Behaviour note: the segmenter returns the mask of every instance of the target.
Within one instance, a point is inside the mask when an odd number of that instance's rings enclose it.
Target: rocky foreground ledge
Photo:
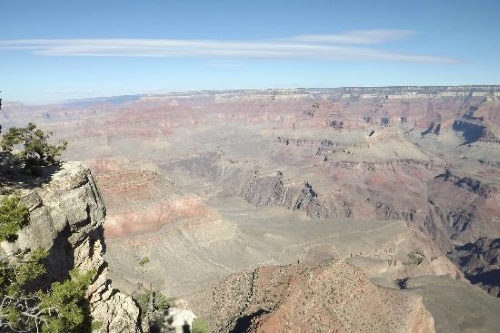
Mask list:
[[[30,224],[19,232],[17,241],[13,243],[0,242],[0,254],[6,255],[20,250],[35,249],[40,247],[45,249],[49,252],[48,262],[50,275],[56,280],[62,280],[67,277],[71,269],[76,268],[83,272],[87,272],[93,270],[97,273],[87,292],[90,301],[93,320],[102,324],[94,332],[104,333],[111,332],[139,332],[138,322],[139,316],[139,309],[131,297],[121,293],[112,287],[111,281],[107,279],[108,270],[103,255],[105,248],[103,233],[103,224],[105,216],[105,207],[100,193],[88,168],[80,163],[73,162],[63,164],[59,170],[51,176],[50,181],[40,187],[28,190],[22,190],[22,201],[28,207],[30,214]]]

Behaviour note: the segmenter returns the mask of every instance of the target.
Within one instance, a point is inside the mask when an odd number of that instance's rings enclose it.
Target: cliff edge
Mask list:
[[[87,291],[87,296],[90,302],[93,321],[100,323],[99,328],[93,330],[97,333],[118,332],[140,332],[138,323],[139,309],[131,297],[123,294],[113,288],[111,282],[107,277],[108,272],[107,265],[103,257],[105,246],[103,232],[103,225],[105,217],[105,207],[99,191],[89,169],[80,163],[73,162],[63,164],[59,170],[52,175],[50,181],[39,187],[21,190],[22,201],[29,210],[30,224],[19,231],[17,240],[12,243],[5,242],[0,243],[0,254],[5,255],[29,249],[44,248],[48,253],[48,270],[51,280],[61,281],[68,277],[70,269],[76,268],[83,272],[93,271],[97,273]]]

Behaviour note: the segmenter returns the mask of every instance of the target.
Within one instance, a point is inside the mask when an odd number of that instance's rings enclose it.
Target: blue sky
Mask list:
[[[78,1],[0,0],[0,89],[5,100],[39,103],[68,99],[129,94],[211,89],[319,87],[405,85],[500,84],[500,27],[499,22],[500,0],[465,1],[461,0],[381,1],[362,0],[352,1],[236,1],[99,0]]]

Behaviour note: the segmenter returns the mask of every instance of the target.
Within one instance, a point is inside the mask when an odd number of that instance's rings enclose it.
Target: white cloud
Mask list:
[[[380,29],[376,30],[372,30],[352,31],[341,34],[327,35],[301,35],[289,38],[293,40],[305,42],[334,43],[340,44],[363,45],[378,44],[388,42],[394,40],[404,39],[412,36],[416,34],[416,31],[406,30],[399,30]]]
[[[27,50],[41,56],[108,56],[194,58],[227,59],[312,59],[347,61],[371,60],[378,61],[426,62],[433,63],[450,63],[458,61],[445,57],[411,54],[406,54],[381,50],[372,46],[413,36],[415,32],[404,30],[369,30],[347,32],[342,34],[320,35],[302,35],[279,39],[259,40],[202,40],[158,39],[45,39],[0,41],[0,50]]]

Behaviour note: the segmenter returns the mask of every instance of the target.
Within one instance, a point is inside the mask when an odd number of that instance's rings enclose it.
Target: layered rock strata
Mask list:
[[[95,332],[103,333],[114,332],[139,332],[138,324],[139,309],[130,297],[119,292],[111,286],[111,282],[107,277],[107,264],[103,257],[105,247],[103,235],[103,226],[105,215],[105,207],[100,193],[88,168],[78,163],[65,163],[60,170],[53,174],[45,185],[28,190],[22,190],[22,201],[29,209],[30,224],[19,231],[17,241],[13,243],[1,242],[1,249],[6,255],[20,251],[41,248],[48,250],[48,277],[50,281],[61,281],[67,279],[70,270],[76,268],[82,272],[95,271],[96,275],[87,292],[93,321],[101,324]]]

